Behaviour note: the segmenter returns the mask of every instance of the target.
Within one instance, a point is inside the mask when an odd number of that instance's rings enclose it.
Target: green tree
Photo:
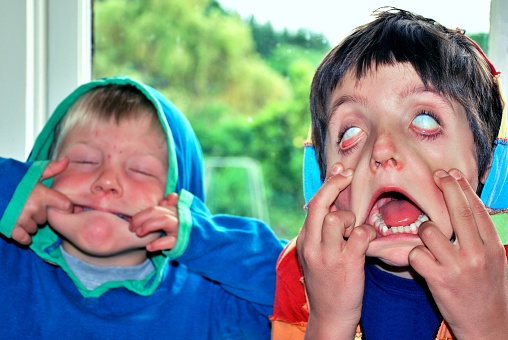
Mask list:
[[[304,218],[301,170],[303,155],[303,142],[309,129],[308,98],[311,79],[317,65],[329,48],[321,35],[302,30],[295,33],[274,31],[270,24],[259,25],[252,20],[243,23],[239,15],[225,12],[216,1],[204,0],[96,0],[94,11],[94,77],[123,74],[135,77],[157,88],[170,99],[187,115],[199,138],[206,158],[214,156],[252,157],[260,163],[264,175],[271,225],[282,237],[294,237],[301,226]],[[240,188],[227,184],[230,179],[242,180],[245,174],[226,172],[216,177],[213,186],[231,192],[231,197],[224,197],[217,205],[218,212],[241,214],[246,213],[237,206],[245,199]]]

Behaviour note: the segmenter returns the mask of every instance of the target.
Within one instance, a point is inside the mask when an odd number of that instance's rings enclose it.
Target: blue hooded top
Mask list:
[[[0,159],[0,242],[0,255],[3,260],[0,281],[0,317],[4,323],[2,338],[53,338],[57,337],[100,338],[242,339],[270,339],[269,316],[272,312],[275,284],[275,264],[285,242],[278,239],[268,226],[254,219],[222,215],[211,215],[204,203],[203,158],[200,145],[187,119],[174,105],[153,88],[127,77],[112,77],[90,82],[79,87],[58,106],[39,135],[27,162],[20,162],[10,159]],[[40,226],[29,249],[19,245],[9,239],[23,206],[47,165],[56,127],[69,108],[80,96],[94,88],[110,84],[132,85],[148,98],[155,107],[167,138],[169,167],[167,176],[166,193],[177,192],[179,196],[178,206],[179,228],[177,243],[174,248],[152,258],[155,269],[146,279],[108,282],[92,290],[85,288],[69,268],[60,251],[60,238],[48,225]],[[43,182],[49,186],[51,178]]]

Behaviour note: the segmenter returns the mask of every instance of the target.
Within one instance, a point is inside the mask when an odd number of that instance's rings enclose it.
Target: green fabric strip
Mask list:
[[[504,212],[506,213],[502,213],[491,215],[492,221],[493,219],[494,224],[503,244],[506,245],[508,244],[508,212]]]
[[[49,161],[40,161],[32,163],[27,172],[17,187],[2,217],[0,221],[0,232],[10,238],[16,222],[18,219],[25,205],[27,200],[35,186],[38,183],[41,176]]]
[[[179,225],[178,236],[176,244],[174,248],[168,251],[164,251],[164,254],[173,259],[177,258],[183,254],[187,247],[189,241],[192,228],[192,219],[191,212],[190,208],[194,198],[192,194],[185,190],[182,190],[179,195],[178,206],[178,213]]]
[[[84,286],[70,269],[67,263],[61,254],[60,241],[56,239],[56,242],[42,250],[40,246],[33,249],[37,254],[48,262],[59,265],[70,277],[84,298],[96,298],[111,289],[116,288],[123,287],[137,294],[144,296],[149,296],[157,289],[162,279],[165,267],[168,260],[165,256],[159,255],[151,259],[156,269],[143,280],[137,280],[115,281],[107,282],[93,290],[89,290]],[[47,225],[46,228],[50,229]]]
[[[166,195],[172,192],[175,192],[178,179],[178,167],[173,165],[177,164],[176,150],[173,135],[166,120],[161,104],[152,92],[143,84],[126,77],[118,76],[120,77],[112,77],[105,79],[99,79],[80,86],[59,104],[48,120],[44,128],[38,136],[34,144],[29,160],[48,159],[51,146],[54,139],[55,128],[74,102],[85,93],[97,87],[113,84],[122,85],[130,85],[135,87],[143,93],[152,103],[156,109],[161,124],[166,134],[168,145],[168,175],[166,185]]]

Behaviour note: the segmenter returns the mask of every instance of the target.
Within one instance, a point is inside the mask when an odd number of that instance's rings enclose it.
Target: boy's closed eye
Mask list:
[[[80,143],[76,145],[72,146],[67,150],[66,155],[68,157],[71,164],[88,165],[98,165],[101,161],[101,156],[99,152],[90,147]]]
[[[136,174],[144,176],[152,177],[156,177],[153,170],[145,168],[129,168],[130,171]]]
[[[155,157],[148,155],[140,157],[134,157],[127,162],[127,170],[135,176],[161,178],[165,178],[167,171],[162,161]]]
[[[87,159],[71,159],[70,162],[73,163],[88,165],[97,165],[98,163],[98,161],[97,160]]]

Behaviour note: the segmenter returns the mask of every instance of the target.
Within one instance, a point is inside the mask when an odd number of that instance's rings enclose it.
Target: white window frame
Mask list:
[[[508,88],[508,2],[505,0],[491,0],[490,15],[489,55],[489,57],[498,71],[501,71],[501,83],[505,99]]]
[[[2,48],[0,68],[0,148],[0,157],[26,159],[37,135],[50,114],[64,97],[78,85],[90,80],[92,53],[91,42],[92,31],[91,0],[19,0],[14,1],[0,1],[0,22],[2,26],[0,33],[0,44]]]

